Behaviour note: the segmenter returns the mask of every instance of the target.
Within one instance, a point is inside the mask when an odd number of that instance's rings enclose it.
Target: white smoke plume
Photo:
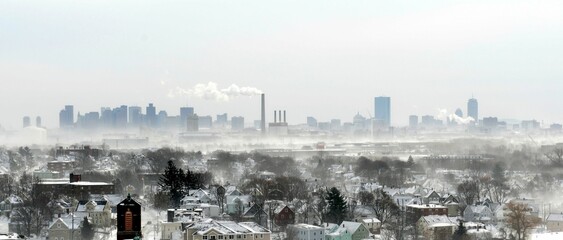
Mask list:
[[[192,96],[203,99],[216,101],[225,102],[229,101],[232,97],[245,96],[251,96],[258,95],[262,94],[262,91],[256,88],[252,87],[240,87],[234,83],[227,88],[219,89],[217,84],[213,82],[209,82],[206,84],[197,84],[193,87],[189,89],[186,89],[179,87],[170,90],[168,96],[172,98],[174,97],[183,95]]]
[[[470,122],[474,122],[474,120],[473,118],[468,116],[466,117],[461,117],[455,114],[448,113],[448,110],[446,109],[438,109],[439,113],[440,114],[436,117],[439,119],[445,121],[454,122],[461,125],[466,125],[472,123]]]

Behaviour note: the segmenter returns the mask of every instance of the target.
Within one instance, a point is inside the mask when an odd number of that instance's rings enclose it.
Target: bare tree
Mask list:
[[[507,204],[507,206],[509,211],[507,215],[507,219],[506,220],[508,225],[516,234],[517,240],[525,240],[527,234],[529,230],[538,225],[541,221],[541,219],[530,214],[531,210],[527,204],[511,202]]]
[[[544,155],[550,160],[553,165],[558,166],[558,167],[563,166],[563,148],[555,148],[549,152],[545,153]]]

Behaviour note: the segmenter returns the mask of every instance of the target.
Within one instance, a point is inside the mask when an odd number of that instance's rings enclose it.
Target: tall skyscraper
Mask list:
[[[148,103],[150,104],[146,107],[146,122],[149,127],[154,127],[156,126],[157,118],[156,113],[156,109],[152,103]]]
[[[384,126],[388,128],[391,124],[391,103],[390,105],[391,100],[390,97],[385,97],[381,96],[379,97],[375,97],[374,102],[374,106],[375,120],[378,120],[383,121]]]
[[[29,127],[31,125],[31,121],[29,116],[24,116],[23,119],[23,128]]]
[[[60,128],[65,128],[72,127],[74,124],[74,120],[73,105],[66,105],[64,109],[60,111],[59,116],[59,124]]]
[[[410,115],[409,118],[409,127],[412,129],[416,129],[418,126],[419,121],[419,117],[416,115]]]
[[[314,117],[308,116],[307,119],[307,124],[309,127],[316,128],[318,124],[316,119]]]
[[[239,131],[244,129],[244,117],[239,116],[237,116],[231,118],[231,129]]]
[[[181,107],[180,110],[180,127],[181,129],[185,129],[187,125],[187,119],[194,114],[194,108],[192,107]]]
[[[42,120],[40,116],[37,116],[36,119],[36,127],[42,127]]]
[[[131,106],[128,108],[129,114],[129,124],[133,126],[137,126],[141,125],[142,121],[142,108],[138,106]]]
[[[475,120],[475,124],[479,122],[478,111],[478,103],[477,99],[473,98],[472,98],[468,100],[467,107],[467,115]]]

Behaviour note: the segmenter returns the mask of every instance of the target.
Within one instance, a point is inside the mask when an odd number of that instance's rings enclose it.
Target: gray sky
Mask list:
[[[204,100],[193,97],[168,97],[169,90],[178,87],[189,88],[199,83],[216,82],[221,89],[233,84],[256,87],[267,94],[268,118],[272,109],[287,109],[290,123],[306,122],[305,116],[312,115],[322,122],[336,117],[348,122],[357,111],[366,116],[373,115],[373,96],[384,95],[392,97],[392,122],[396,125],[406,125],[409,114],[438,114],[440,108],[453,112],[459,106],[466,114],[466,101],[473,94],[480,102],[480,116],[497,116],[501,118],[537,119],[546,123],[563,122],[563,113],[560,109],[563,95],[563,1],[476,0],[464,1],[384,1],[380,0],[358,1],[303,0],[297,1],[213,1],[131,1],[123,0],[99,1],[36,1],[0,0],[0,110],[0,125],[9,129],[20,128],[23,115],[41,115],[45,124],[50,127],[58,126],[58,112],[66,104],[73,104],[80,112],[99,111],[100,106],[134,105],[145,106],[149,101],[175,115],[187,102],[203,115],[227,112],[229,116],[242,115],[249,122],[259,118],[259,97],[239,97],[226,102]]]

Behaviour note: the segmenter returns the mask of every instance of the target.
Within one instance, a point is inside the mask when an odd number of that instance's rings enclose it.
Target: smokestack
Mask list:
[[[265,134],[266,132],[265,108],[265,94],[262,93],[261,96],[261,128],[262,134]]]
[[[279,110],[279,121],[281,124],[282,120],[282,112],[283,111]]]
[[[283,122],[286,123],[286,110],[284,110],[283,113]]]
[[[278,111],[274,110],[274,123],[277,123],[277,112]]]

